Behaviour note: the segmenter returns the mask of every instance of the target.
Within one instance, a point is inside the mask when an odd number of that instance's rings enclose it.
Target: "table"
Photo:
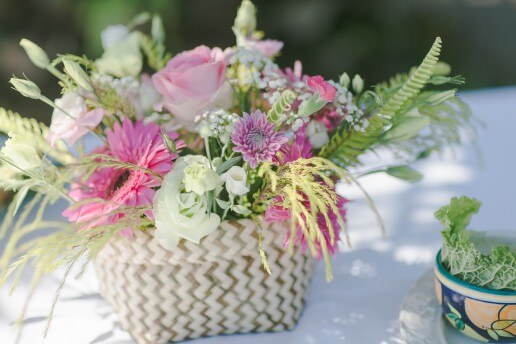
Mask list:
[[[484,204],[479,215],[473,219],[473,227],[481,229],[500,229],[513,230],[512,217],[516,209],[513,199],[516,194],[516,159],[514,138],[516,130],[516,86],[465,92],[460,95],[472,108],[476,116],[487,125],[479,131],[477,145],[469,144],[441,157],[435,156],[414,166],[426,175],[424,180],[413,186],[386,176],[373,175],[362,178],[362,183],[374,199],[385,222],[388,233],[386,238],[382,239],[374,217],[357,189],[344,185],[340,189],[345,196],[353,200],[349,205],[349,224],[353,249],[346,249],[334,261],[334,280],[329,285],[325,282],[323,266],[319,265],[303,315],[298,326],[291,332],[226,336],[188,341],[193,344],[242,343],[319,343],[390,344],[403,343],[399,330],[398,314],[404,296],[412,284],[429,268],[440,245],[439,226],[432,213],[448,202],[450,197],[464,194],[479,198]],[[96,344],[133,343],[128,335],[120,329],[110,308],[98,295],[95,276],[89,268],[81,280],[70,280],[63,293],[50,334],[44,342],[41,337],[45,317],[59,279],[56,275],[46,278],[29,311],[29,319],[21,340],[22,344],[50,343],[55,344]],[[5,288],[0,293],[0,344],[14,344],[14,331],[8,326],[15,318],[23,302],[27,289],[25,278],[13,297],[8,298]],[[367,157],[370,164],[376,163],[375,157]],[[56,206],[53,216],[57,217],[60,209]]]

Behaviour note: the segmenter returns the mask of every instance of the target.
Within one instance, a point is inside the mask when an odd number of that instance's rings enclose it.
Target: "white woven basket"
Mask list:
[[[281,246],[282,239],[289,229],[282,225],[273,225],[263,228],[264,244],[273,275],[268,275],[262,267],[257,245],[258,227],[251,219],[230,222],[223,222],[217,230],[202,240],[200,246],[182,239],[176,251],[171,252],[164,249],[152,237],[152,232],[135,231],[133,239],[113,240],[99,253],[94,262],[100,281],[100,292],[116,311],[123,328],[129,332],[139,344],[159,344],[221,334],[273,331],[280,331],[293,328],[300,317],[316,262],[307,254],[289,254]]]

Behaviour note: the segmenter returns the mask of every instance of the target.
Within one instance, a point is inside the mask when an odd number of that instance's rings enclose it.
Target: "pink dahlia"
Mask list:
[[[121,125],[117,123],[112,130],[108,129],[106,133],[107,139],[107,146],[97,150],[93,153],[108,155],[122,162],[129,163],[140,167],[143,169],[105,168],[99,168],[92,173],[84,183],[73,184],[69,196],[77,202],[83,202],[80,206],[69,207],[63,214],[72,222],[83,223],[85,228],[89,228],[116,223],[123,217],[128,207],[146,206],[152,204],[155,192],[154,188],[160,186],[161,181],[157,175],[163,176],[169,172],[172,167],[173,161],[178,155],[172,153],[166,148],[162,138],[160,127],[153,123],[145,124],[140,120],[133,124],[129,119],[124,119]],[[121,231],[124,236],[132,236],[131,227]],[[179,148],[185,147],[183,142],[179,141],[175,144]],[[175,140],[179,136],[174,133],[169,133],[170,137]],[[152,217],[150,209],[145,215]]]
[[[273,160],[277,165],[282,165],[298,160],[299,158],[303,158],[307,159],[312,157],[312,146],[306,134],[306,124],[298,130],[295,134],[293,142],[291,144],[287,143],[283,144],[282,146],[275,156]]]
[[[237,121],[234,126],[234,131],[231,138],[235,146],[234,151],[242,153],[244,160],[249,163],[250,168],[256,168],[259,162],[271,161],[274,156],[284,143],[288,140],[282,132],[276,132],[274,125],[267,120],[266,114],[257,110],[250,115],[244,112],[244,116]]]
[[[332,243],[331,239],[330,230],[323,214],[318,214],[317,218],[317,222],[319,229],[323,234],[324,238],[324,243],[316,239],[315,244],[318,254],[317,258],[322,260],[322,245],[325,245],[331,255],[335,256],[338,251],[338,243],[340,239],[340,232],[341,230],[337,215],[334,211],[329,211],[328,216],[334,230],[334,240]],[[290,209],[284,208],[277,204],[272,204],[266,211],[265,216],[266,222],[282,222],[291,220],[291,213]],[[300,226],[298,224],[294,240],[294,245],[300,246],[301,252],[305,252],[307,250],[308,246],[307,240]],[[345,205],[348,201],[348,200],[338,195],[337,203],[337,207],[340,215],[344,222],[346,219],[346,214]],[[283,243],[284,247],[288,246],[291,239],[290,236],[290,232],[288,232]],[[310,202],[305,200],[305,207],[310,210]],[[277,202],[281,203],[282,199],[278,197]]]

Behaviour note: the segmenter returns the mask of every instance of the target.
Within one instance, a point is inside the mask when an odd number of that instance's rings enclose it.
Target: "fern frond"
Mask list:
[[[75,160],[72,154],[68,150],[64,142],[57,140],[54,149],[46,139],[49,130],[46,125],[32,118],[26,118],[12,111],[0,108],[0,132],[7,134],[11,132],[17,135],[32,139],[34,146],[40,153],[48,155],[57,161],[64,164],[69,163]]]
[[[271,107],[267,114],[269,119],[274,123],[277,122],[290,110],[293,103],[297,97],[296,93],[290,90],[284,90],[281,94],[279,98]]]
[[[349,137],[343,137],[343,132],[338,130],[333,134],[340,136],[331,139],[321,150],[320,156],[327,157],[342,166],[359,164],[358,156],[376,144],[384,133],[392,124],[396,116],[408,101],[419,93],[425,86],[432,76],[436,68],[441,48],[441,39],[437,37],[430,50],[419,67],[415,70],[395,93],[387,99],[385,103],[369,118],[369,124],[365,131],[353,131],[349,133]]]

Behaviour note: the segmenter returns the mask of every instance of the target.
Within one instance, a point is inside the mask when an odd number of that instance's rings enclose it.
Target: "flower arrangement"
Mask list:
[[[16,192],[0,230],[0,238],[10,235],[0,261],[0,284],[13,275],[15,283],[29,262],[35,267],[34,282],[63,265],[66,269],[65,279],[80,257],[94,258],[109,240],[130,240],[136,231],[149,231],[165,249],[174,250],[182,239],[202,245],[202,239],[219,228],[221,222],[250,217],[257,222],[288,222],[290,229],[284,235],[284,247],[293,255],[296,248],[326,262],[327,279],[331,280],[331,257],[337,253],[339,241],[348,241],[346,226],[346,198],[335,191],[339,180],[359,185],[360,157],[365,153],[382,148],[394,152],[401,162],[366,172],[380,172],[409,181],[418,181],[422,176],[407,165],[447,146],[461,143],[459,127],[471,127],[471,115],[467,106],[455,95],[457,89],[442,89],[441,84],[463,84],[462,76],[449,76],[450,66],[438,61],[442,41],[437,38],[420,66],[367,90],[359,74],[352,77],[344,72],[336,81],[304,74],[299,60],[290,68],[282,68],[273,61],[283,47],[283,42],[263,38],[263,33],[256,30],[255,7],[249,0],[243,0],[233,26],[237,45],[226,49],[199,47],[173,55],[167,53],[162,21],[158,15],[141,14],[127,25],[109,26],[101,35],[104,54],[97,60],[66,54],[51,60],[43,49],[25,38],[20,43],[33,63],[57,77],[63,95],[52,102],[31,80],[13,77],[10,81],[13,88],[26,97],[43,101],[53,109],[50,127],[4,109],[0,109],[0,131],[10,135],[0,153],[0,187]],[[46,207],[62,198],[70,204],[62,214],[68,221],[47,220],[44,216]],[[256,242],[265,269],[270,270],[261,231]],[[149,20],[152,34],[139,31]],[[39,231],[46,234],[30,240],[23,239]],[[366,194],[373,211],[375,206]]]

